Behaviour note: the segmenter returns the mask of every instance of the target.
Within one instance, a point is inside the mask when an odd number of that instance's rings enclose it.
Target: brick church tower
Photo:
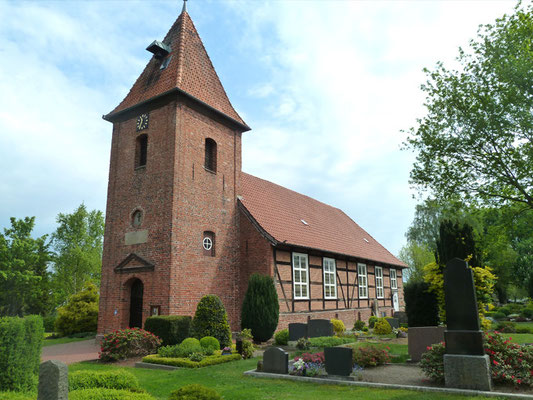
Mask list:
[[[146,49],[154,55],[123,101],[111,112],[103,117],[113,125],[98,329],[99,334],[126,327],[142,326],[147,317],[154,314],[192,315],[200,298],[206,294],[217,294],[225,305],[233,329],[238,329],[239,311],[239,215],[236,196],[240,193],[241,161],[241,134],[250,129],[233,108],[218,77],[184,4],[183,10],[162,42],[155,41]]]

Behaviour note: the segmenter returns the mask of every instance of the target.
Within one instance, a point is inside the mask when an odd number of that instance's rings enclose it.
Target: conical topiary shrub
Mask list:
[[[214,336],[219,342],[221,347],[231,346],[231,332],[226,311],[222,302],[218,296],[214,295],[205,295],[198,304],[191,326],[191,332],[192,336],[198,339],[208,336]]]
[[[263,342],[269,340],[272,336],[278,324],[279,316],[279,304],[278,297],[272,277],[254,274],[250,277],[247,291],[243,302],[241,316],[241,329],[251,329],[254,340],[258,342]]]

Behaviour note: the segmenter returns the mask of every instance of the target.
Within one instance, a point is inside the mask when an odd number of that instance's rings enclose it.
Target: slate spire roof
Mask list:
[[[275,244],[286,244],[311,249],[315,249],[347,256],[405,268],[407,265],[399,260],[387,250],[340,209],[328,205],[309,197],[262,179],[250,175],[243,172],[241,176],[241,194],[240,202],[261,232]]]
[[[200,102],[205,104],[230,118],[249,130],[246,124],[232,106],[216,72],[190,16],[185,5],[182,12],[172,26],[162,42],[171,48],[171,52],[163,59],[153,56],[125,98],[112,112],[107,115],[106,119],[139,103],[157,97],[175,89],[179,89]],[[165,60],[169,61],[167,67],[161,70],[161,65]]]

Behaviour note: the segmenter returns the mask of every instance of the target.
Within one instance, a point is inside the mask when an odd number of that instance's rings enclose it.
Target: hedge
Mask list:
[[[309,338],[309,340],[311,347],[333,347],[349,343],[357,342],[357,337],[355,336],[338,337],[334,336],[324,336],[326,337],[321,337]]]
[[[35,400],[37,395],[36,394],[32,394],[16,392],[6,392],[0,391],[0,399],[5,400]]]
[[[28,316],[24,318],[14,317],[6,317],[0,318],[0,389],[10,391],[18,391],[22,392],[35,390],[37,386],[44,329],[41,316]]]
[[[126,390],[113,389],[99,388],[93,388],[91,389],[84,389],[71,391],[68,396],[69,400],[155,400],[155,398],[150,395],[146,393],[136,393]]]
[[[191,360],[187,358],[168,358],[162,357],[158,355],[149,355],[143,358],[142,361],[148,363],[159,364],[173,366],[177,367],[194,368],[199,368],[219,364],[242,359],[241,355],[236,353],[237,354],[225,355],[217,355],[209,356],[205,357],[202,361],[196,362]]]
[[[136,377],[130,372],[124,370],[108,371],[90,371],[83,370],[79,371],[76,371],[69,374],[69,390],[75,390],[97,388],[101,388],[127,390],[137,392],[141,392],[142,390]]]
[[[172,392],[169,397],[169,400],[221,400],[223,399],[220,394],[213,389],[197,384],[189,384],[177,390]]]
[[[144,329],[152,333],[161,338],[163,342],[163,346],[173,345],[181,343],[185,338],[189,337],[190,327],[192,318],[189,316],[162,315],[158,316],[152,316],[147,318],[145,322]]]

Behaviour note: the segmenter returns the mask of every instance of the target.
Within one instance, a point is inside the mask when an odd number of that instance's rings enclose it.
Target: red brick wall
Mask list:
[[[169,309],[168,301],[171,257],[170,248],[172,225],[171,203],[173,192],[173,166],[175,142],[175,102],[171,102],[160,108],[150,112],[149,128],[141,132],[148,135],[148,154],[147,163],[144,168],[134,169],[136,138],[140,133],[136,131],[136,116],[114,124],[113,129],[105,229],[98,329],[99,334],[115,329],[127,327],[129,320],[129,288],[124,284],[135,275],[144,282],[143,320],[148,316],[150,303],[160,305],[162,313],[167,313]],[[137,274],[116,274],[113,269],[132,252],[155,265],[154,271]],[[148,230],[148,243],[130,245],[125,245],[125,233]],[[136,209],[141,209],[144,215],[143,222],[139,228],[134,228],[131,223],[131,216]]]
[[[241,262],[240,274],[239,313],[248,285],[249,277],[254,273],[258,273],[264,275],[274,276],[273,254],[272,247],[269,241],[261,235],[252,223],[247,215],[241,209],[240,214],[240,250]]]
[[[110,168],[102,274],[100,309],[98,330],[100,334],[127,326],[129,320],[130,284],[133,277],[140,278],[144,285],[143,322],[149,315],[149,305],[160,305],[162,314],[193,315],[199,300],[204,294],[217,294],[226,307],[233,330],[237,329],[240,315],[239,280],[239,216],[236,204],[236,197],[240,187],[241,153],[241,134],[179,102],[172,101],[150,111],[149,128],[142,132],[148,134],[148,154],[146,168],[135,169],[136,116],[114,124]],[[113,269],[132,252],[155,265],[154,270],[140,273],[116,274]],[[204,147],[206,137],[217,141],[217,169],[215,174],[204,168]],[[215,257],[205,256],[202,245],[203,231],[215,232]],[[126,245],[124,239],[126,232],[140,231],[148,229],[148,241],[142,244]],[[142,227],[134,228],[131,224],[131,215],[137,208],[144,212]]]

